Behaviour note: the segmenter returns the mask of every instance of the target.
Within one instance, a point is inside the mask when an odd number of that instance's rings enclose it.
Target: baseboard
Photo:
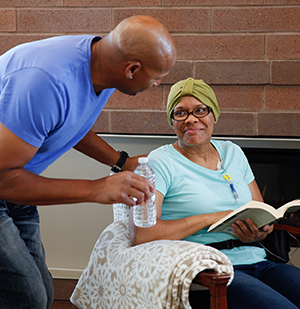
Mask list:
[[[79,279],[83,271],[84,270],[79,269],[75,269],[57,268],[53,268],[49,267],[49,271],[51,272],[53,278],[62,279]]]

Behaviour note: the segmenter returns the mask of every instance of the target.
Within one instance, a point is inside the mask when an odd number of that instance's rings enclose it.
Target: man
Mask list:
[[[104,38],[89,36],[62,36],[20,45],[0,57],[0,308],[50,308],[53,297],[52,279],[45,264],[45,258],[40,238],[38,213],[35,205],[47,205],[85,202],[110,203],[118,202],[133,206],[135,203],[131,197],[135,197],[139,203],[149,198],[150,191],[154,192],[153,186],[145,179],[132,173],[137,163],[137,158],[128,158],[125,152],[119,153],[90,130],[115,88],[126,94],[133,95],[150,87],[159,85],[161,78],[168,74],[176,60],[176,49],[170,35],[164,26],[155,19],[148,16],[134,16],[123,21]],[[126,170],[112,176],[95,180],[50,179],[38,175],[60,156],[72,147],[88,156],[117,170]]]

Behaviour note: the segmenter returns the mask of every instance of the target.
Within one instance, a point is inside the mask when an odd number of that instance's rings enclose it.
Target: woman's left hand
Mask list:
[[[256,226],[251,219],[246,219],[245,223],[240,220],[237,220],[232,226],[234,232],[236,237],[240,240],[245,243],[255,242],[263,240],[273,231],[273,225],[269,226],[270,225],[265,225],[265,226],[259,229]]]

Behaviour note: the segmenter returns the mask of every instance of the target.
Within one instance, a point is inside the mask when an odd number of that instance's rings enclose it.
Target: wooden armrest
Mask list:
[[[228,275],[218,275],[215,271],[211,270],[206,270],[202,272],[201,272],[194,278],[193,283],[199,284],[208,288],[210,292],[210,303],[211,301],[210,308],[213,309],[227,309],[227,286],[229,279],[230,281],[230,276]]]
[[[287,231],[291,234],[296,238],[297,238],[298,241],[300,241],[300,229],[299,227],[289,226],[291,225],[286,225],[278,223],[275,223],[274,226],[275,229],[278,230],[283,230]]]

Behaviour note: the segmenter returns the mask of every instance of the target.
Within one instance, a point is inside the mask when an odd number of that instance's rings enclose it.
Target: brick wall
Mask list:
[[[20,43],[57,35],[86,33],[105,35],[121,20],[134,14],[145,14],[153,16],[162,21],[171,33],[178,49],[178,60],[174,68],[158,87],[132,97],[116,92],[109,101],[94,127],[96,132],[113,133],[169,134],[173,132],[167,124],[165,112],[166,97],[172,83],[190,76],[202,79],[211,85],[215,91],[222,111],[219,122],[215,128],[215,135],[300,137],[300,0],[111,0],[0,0],[0,54]]]

